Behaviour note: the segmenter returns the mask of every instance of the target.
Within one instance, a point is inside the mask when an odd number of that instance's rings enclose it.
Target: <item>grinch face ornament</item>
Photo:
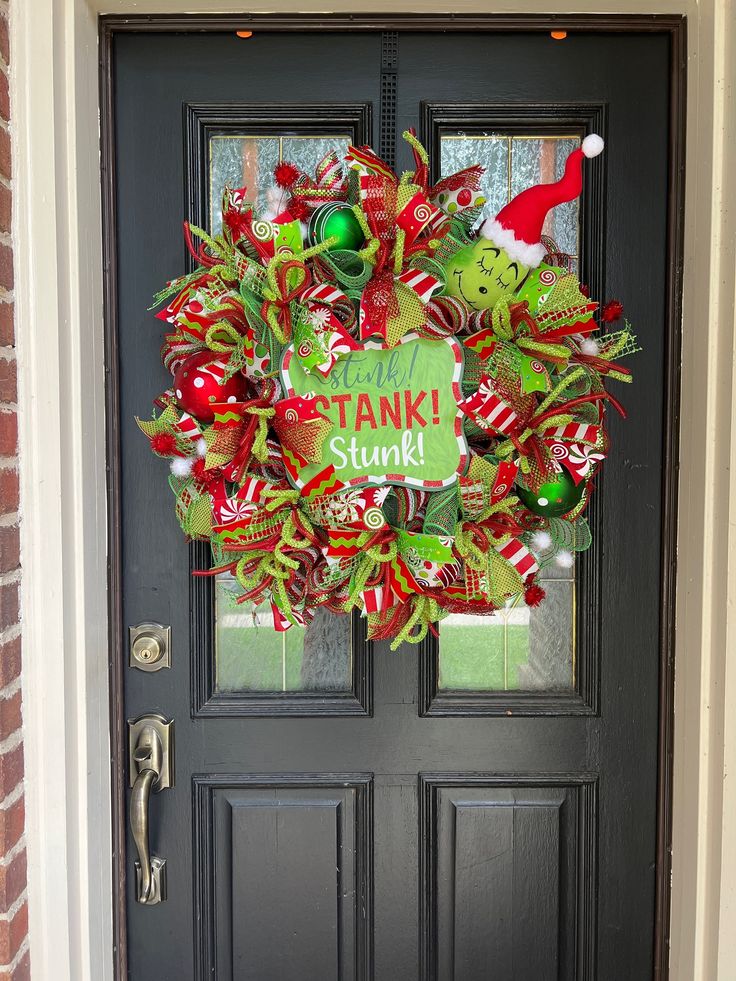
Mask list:
[[[529,267],[511,258],[507,252],[486,238],[480,238],[476,243],[461,250],[451,259],[447,266],[447,280],[446,293],[464,300],[470,307],[476,310],[492,308],[503,295],[515,292],[522,283],[529,272]]]

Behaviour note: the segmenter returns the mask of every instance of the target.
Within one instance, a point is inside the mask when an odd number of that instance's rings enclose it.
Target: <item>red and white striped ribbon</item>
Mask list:
[[[502,546],[495,546],[500,555],[512,565],[523,579],[532,574],[537,572],[539,567],[532,553],[517,539],[512,538]]]
[[[597,444],[601,431],[599,426],[595,425],[580,423],[571,423],[567,425],[552,428],[544,431],[545,438],[551,438],[569,441],[587,443],[593,445]]]
[[[441,281],[431,275],[420,270],[409,270],[396,277],[398,281],[409,288],[415,293],[422,303],[426,304],[431,298],[442,286]]]
[[[519,418],[516,412],[502,399],[494,392],[489,379],[485,377],[481,381],[477,391],[467,398],[458,403],[459,408],[466,414],[498,432],[507,434],[513,430],[517,424]]]

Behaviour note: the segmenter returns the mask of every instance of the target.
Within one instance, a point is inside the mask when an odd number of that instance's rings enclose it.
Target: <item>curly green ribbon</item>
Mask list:
[[[513,321],[510,305],[517,302],[513,294],[506,294],[499,299],[490,312],[490,328],[500,340],[513,342],[520,349],[531,355],[544,359],[546,355],[550,360],[566,362],[570,355],[570,351],[565,345],[552,343],[541,339],[523,335],[517,336],[516,330],[517,324]]]
[[[429,157],[425,148],[413,133],[408,129],[402,132],[402,139],[415,151],[421,162],[428,166],[429,164]]]
[[[273,549],[249,551],[239,559],[235,569],[235,578],[246,591],[251,591],[262,584],[265,589],[270,580],[272,590],[277,594],[283,610],[287,616],[291,617],[293,608],[285,584],[300,565],[298,560],[286,554],[286,550],[302,551],[310,547],[317,540],[314,528],[306,515],[300,512],[298,522],[294,512],[300,495],[297,491],[275,488],[263,491],[266,511],[274,512],[291,505],[291,511],[286,517],[279,533],[279,541]],[[246,573],[246,567],[258,558],[257,564],[250,573]]]
[[[412,611],[407,621],[390,645],[390,649],[394,651],[405,641],[412,644],[417,644],[424,640],[432,624],[436,623],[448,615],[449,611],[442,608],[433,596],[416,596],[411,599]],[[415,633],[414,630],[418,625],[419,629]]]
[[[216,353],[228,355],[228,362],[224,380],[229,379],[253,362],[252,354],[246,352],[246,347],[252,350],[254,343],[252,339],[242,334],[227,320],[222,320],[207,329],[205,336],[205,343],[208,348]],[[227,335],[230,340],[226,341],[216,339],[216,335]]]
[[[518,497],[511,495],[502,500],[490,505],[471,521],[467,520],[459,520],[454,529],[455,549],[458,554],[469,567],[479,572],[483,572],[487,565],[487,551],[480,547],[475,541],[468,526],[476,528],[494,515],[501,513],[511,516],[518,502]],[[499,545],[505,544],[511,537],[511,532],[503,532],[495,539]],[[480,529],[486,537],[486,529]]]
[[[266,284],[262,285],[263,303],[261,309],[261,316],[267,323],[274,335],[281,344],[287,344],[291,338],[291,306],[311,280],[311,273],[305,264],[307,260],[324,252],[339,241],[336,236],[332,236],[296,254],[288,253],[278,254],[271,258],[266,268]],[[255,289],[251,282],[250,288]]]
[[[345,612],[349,612],[353,607],[359,605],[361,601],[360,595],[368,583],[375,575],[383,564],[392,562],[398,554],[398,548],[396,536],[388,541],[380,542],[372,546],[366,547],[375,536],[376,532],[363,532],[358,538],[356,544],[360,550],[360,554],[354,567],[349,594],[344,604]]]
[[[271,418],[275,415],[275,409],[253,406],[248,406],[245,411],[249,414],[257,417],[258,421],[258,425],[251,450],[252,455],[261,463],[265,462],[268,457],[267,439],[268,433],[268,424],[267,420]]]

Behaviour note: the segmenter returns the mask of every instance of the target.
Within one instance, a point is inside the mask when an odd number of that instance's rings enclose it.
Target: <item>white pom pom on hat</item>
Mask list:
[[[597,134],[589,134],[583,139],[581,148],[586,158],[592,158],[598,155],[603,151],[605,143],[603,139]]]
[[[604,140],[598,134],[590,134],[583,139],[582,144],[568,155],[563,176],[556,182],[535,185],[521,192],[503,207],[494,219],[487,219],[481,227],[481,236],[493,242],[497,247],[505,249],[511,259],[531,268],[538,267],[547,251],[541,241],[542,231],[548,212],[558,205],[575,199],[581,193],[583,163],[585,159],[595,157],[603,151]]]

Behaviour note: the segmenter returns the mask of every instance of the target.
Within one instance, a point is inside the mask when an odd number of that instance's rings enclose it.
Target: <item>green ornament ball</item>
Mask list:
[[[568,472],[563,470],[556,475],[555,479],[542,484],[536,493],[522,485],[517,485],[517,494],[525,506],[533,513],[545,517],[561,517],[574,509],[583,497],[584,489],[584,483],[576,484]]]
[[[364,233],[349,204],[342,202],[322,204],[316,208],[310,217],[308,225],[308,239],[311,246],[321,243],[334,236],[337,237],[337,242],[330,247],[330,251],[345,250],[351,250],[355,251],[361,248],[365,241]]]

